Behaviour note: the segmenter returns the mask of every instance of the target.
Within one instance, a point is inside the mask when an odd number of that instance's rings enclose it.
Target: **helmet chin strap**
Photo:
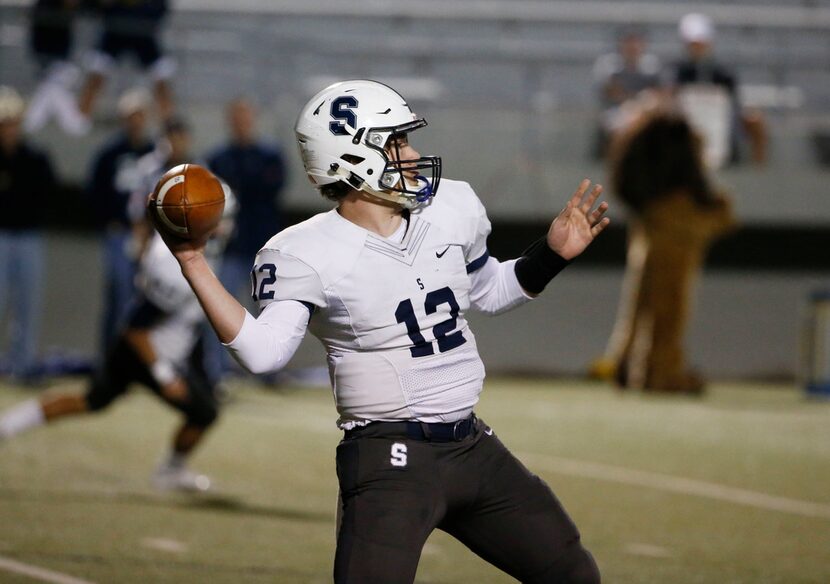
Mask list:
[[[379,191],[371,188],[364,182],[360,189],[371,196],[398,204],[407,209],[411,209],[416,207],[421,204],[413,197],[407,197],[399,193],[384,191]]]
[[[366,181],[361,181],[360,185],[356,187],[353,183],[354,178],[359,178],[350,171],[338,165],[332,165],[330,170],[335,174],[341,177],[347,184],[372,196],[380,199],[398,204],[407,209],[412,209],[417,207],[430,198],[431,194],[430,184],[426,177],[419,174],[414,178],[417,182],[423,185],[418,195],[407,196],[397,192],[391,191],[376,190],[370,187]]]
[[[434,196],[432,185],[426,177],[418,173],[415,178],[422,186],[422,187],[415,196],[415,200],[419,203],[423,203],[427,201]]]

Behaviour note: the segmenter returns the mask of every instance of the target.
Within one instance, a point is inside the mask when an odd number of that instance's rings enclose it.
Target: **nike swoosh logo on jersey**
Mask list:
[[[436,251],[436,257],[440,259],[447,252],[450,247],[449,244],[444,250],[440,252],[440,253]]]
[[[493,432],[491,428],[488,428],[485,430],[485,434],[489,436],[490,436],[494,433]]]

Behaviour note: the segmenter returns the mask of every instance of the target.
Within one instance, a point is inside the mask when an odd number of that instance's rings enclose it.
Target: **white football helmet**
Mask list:
[[[302,160],[309,178],[314,185],[321,186],[340,181],[379,198],[401,204],[407,208],[413,208],[427,201],[437,192],[441,174],[441,158],[436,156],[426,156],[409,160],[391,159],[385,150],[390,138],[405,135],[426,125],[424,118],[417,118],[401,95],[391,88],[379,82],[368,80],[351,80],[333,84],[312,97],[299,114],[295,129]],[[417,184],[407,184],[403,174],[404,170],[417,170]]]

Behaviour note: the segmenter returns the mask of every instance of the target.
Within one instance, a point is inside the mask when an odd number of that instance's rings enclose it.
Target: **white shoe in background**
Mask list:
[[[153,486],[157,489],[163,491],[175,491],[196,493],[210,491],[212,484],[210,478],[205,475],[194,472],[183,466],[160,465],[152,477]]]

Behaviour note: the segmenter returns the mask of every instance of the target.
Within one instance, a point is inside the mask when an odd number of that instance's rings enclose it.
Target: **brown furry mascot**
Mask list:
[[[729,201],[723,193],[715,191],[708,180],[702,160],[700,141],[686,120],[679,114],[662,110],[655,110],[644,114],[616,139],[611,152],[613,188],[630,212],[628,254],[623,297],[606,358],[611,360],[615,379],[621,388],[637,388],[649,391],[699,394],[703,389],[703,380],[688,370],[684,356],[683,338],[690,315],[694,287],[708,248],[713,240],[735,225]]]

